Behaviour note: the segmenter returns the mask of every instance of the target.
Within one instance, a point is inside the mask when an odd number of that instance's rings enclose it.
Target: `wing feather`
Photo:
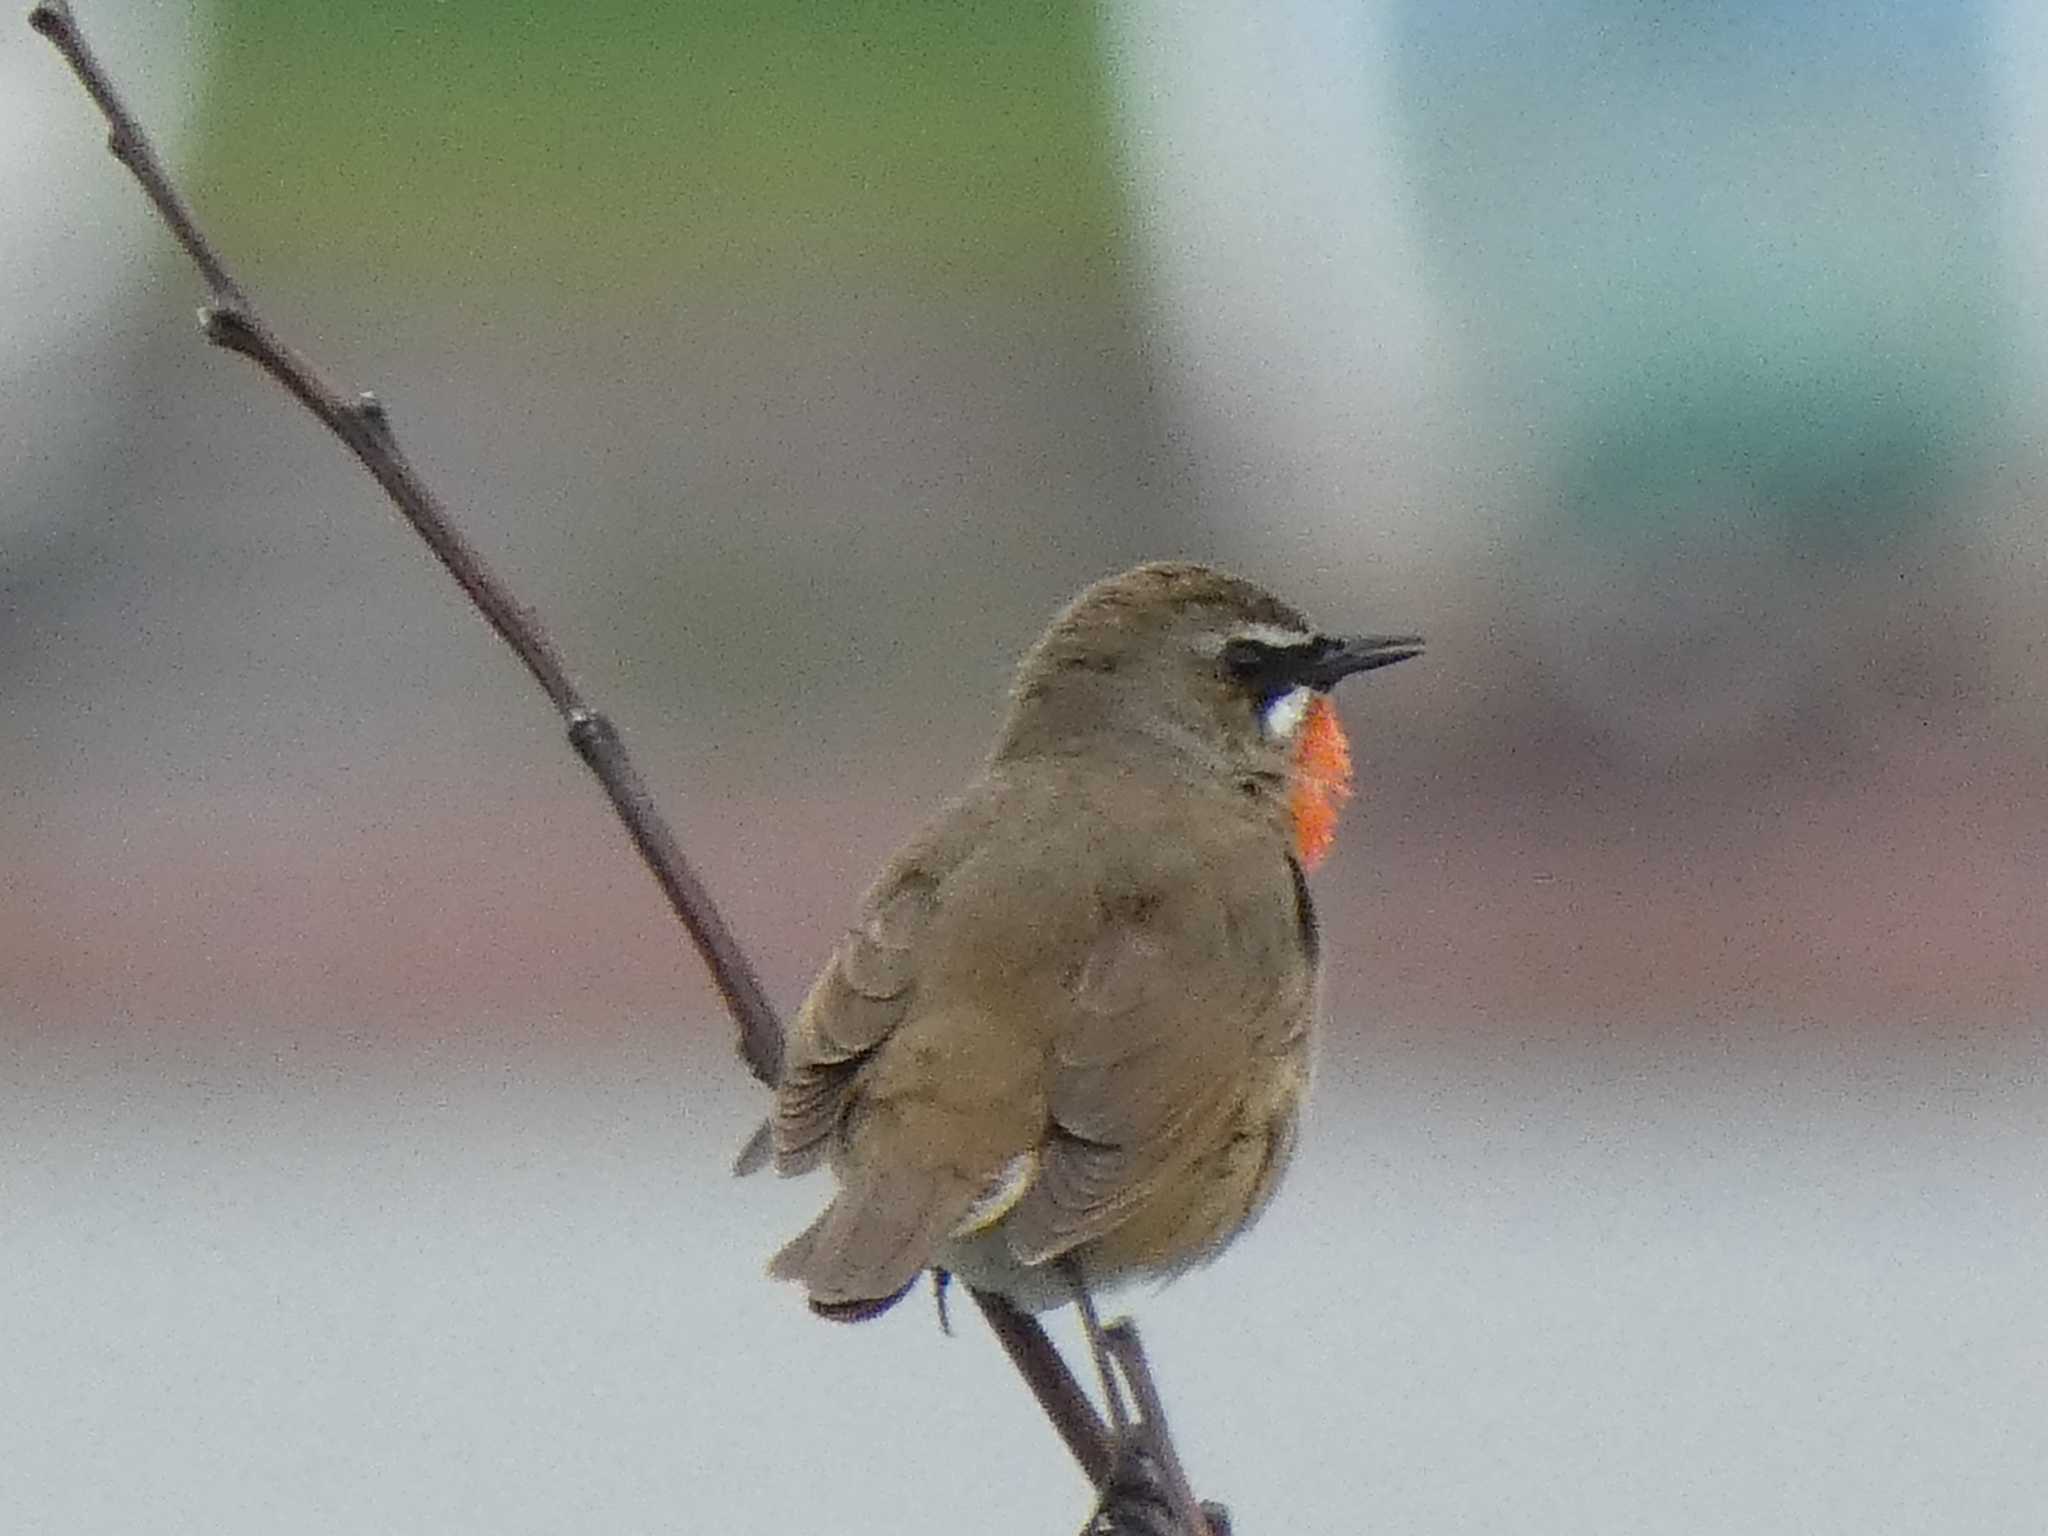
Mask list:
[[[1243,1224],[1270,1186],[1277,1089],[1250,1103],[1247,1085],[1276,1084],[1299,1064],[1312,1013],[1314,955],[1305,944],[1297,880],[1268,828],[1206,813],[1146,780],[1077,776],[1053,762],[989,776],[887,869],[813,986],[797,1018],[772,1124],[776,1168],[794,1174],[830,1158],[841,1184],[831,1209],[778,1258],[775,1272],[807,1283],[815,1301],[834,1307],[880,1303],[919,1268],[995,1242],[1027,1270],[1094,1240],[1169,1259],[1187,1248],[1165,1229],[1186,1215],[1190,1189],[1225,1188],[1194,1220],[1198,1243]]]
[[[913,865],[893,871],[869,896],[861,924],[845,936],[815,982],[798,1015],[791,1054],[777,1092],[773,1123],[776,1168],[787,1175],[815,1167],[825,1156],[855,1084],[861,1064],[904,1022],[915,1002],[919,942],[936,907],[939,881],[926,871]]]
[[[1268,850],[1254,850],[1196,878],[1173,881],[1118,903],[1074,977],[1071,1021],[1056,1043],[1049,1100],[1050,1122],[1037,1177],[1004,1223],[1012,1252],[1024,1265],[1042,1263],[1114,1229],[1193,1171],[1258,1065],[1299,1051],[1313,1011],[1314,963],[1301,941],[1292,873]]]

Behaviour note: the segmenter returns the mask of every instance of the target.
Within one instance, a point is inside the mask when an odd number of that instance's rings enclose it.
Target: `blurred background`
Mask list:
[[[1315,1116],[1291,1185],[1258,1232],[1212,1271],[1136,1296],[1197,1484],[1254,1532],[2037,1532],[2048,1526],[2048,833],[2048,603],[2048,16],[2024,0],[1275,0],[616,4],[78,0],[82,18],[268,315],[347,388],[376,388],[405,442],[615,716],[779,1000],[792,1005],[877,864],[979,762],[1016,652],[1080,583],[1148,555],[1211,558],[1268,582],[1332,626],[1426,631],[1430,656],[1345,695],[1362,787],[1321,881],[1331,1014]],[[0,325],[0,1497],[10,1529],[59,1532],[1069,1531],[1086,1492],[971,1313],[949,1342],[920,1302],[858,1331],[825,1328],[759,1269],[824,1191],[726,1175],[762,1106],[696,962],[535,693],[341,450],[250,368],[196,338],[197,282],[102,148],[103,128],[50,49],[17,24],[1,40]]]

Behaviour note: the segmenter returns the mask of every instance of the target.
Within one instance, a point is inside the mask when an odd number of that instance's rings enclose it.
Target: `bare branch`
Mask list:
[[[1116,1449],[1108,1427],[1079,1388],[1040,1323],[998,1294],[970,1288],[970,1294],[1054,1427],[1092,1485],[1101,1490],[1109,1484]]]
[[[754,970],[646,789],[614,725],[581,696],[544,625],[500,581],[405,456],[381,401],[368,392],[345,398],[268,327],[208,239],[79,29],[65,0],[42,0],[29,11],[29,24],[59,51],[109,123],[109,150],[129,170],[202,276],[209,298],[198,317],[208,341],[252,360],[346,444],[546,694],[578,755],[597,777],[637,849],[692,937],[739,1029],[740,1053],[754,1076],[771,1087],[780,1077],[784,1032]],[[1119,1447],[1038,1322],[998,1296],[976,1291],[974,1298],[1055,1428],[1103,1499],[1089,1530],[1206,1533],[1165,1436],[1165,1421],[1147,1375],[1132,1376],[1147,1433]],[[1163,1505],[1157,1471],[1168,1472]],[[1128,1377],[1132,1363],[1118,1354]]]
[[[520,659],[561,717],[572,745],[601,783],[629,835],[687,929],[739,1029],[741,1056],[757,1080],[772,1086],[780,1075],[783,1031],[756,973],[658,810],[610,721],[583,700],[545,627],[530,608],[516,600],[450,518],[443,502],[419,475],[400,447],[382,403],[369,393],[346,399],[268,327],[200,227],[81,32],[64,0],[44,0],[30,11],[29,24],[57,48],[110,124],[109,149],[133,176],[202,275],[210,298],[198,317],[209,341],[252,360],[330,429],[360,461],[495,631]]]

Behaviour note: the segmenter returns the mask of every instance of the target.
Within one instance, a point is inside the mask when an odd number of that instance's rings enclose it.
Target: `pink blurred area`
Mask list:
[[[2048,1004],[2048,912],[2034,898],[2048,870],[2034,810],[2040,771],[2025,755],[1933,740],[1845,783],[1774,783],[1683,815],[1636,794],[1534,793],[1460,781],[1409,752],[1373,764],[1319,884],[1330,941],[1329,998],[1337,1029],[1366,1032],[1408,1024],[1501,1034],[1573,1019],[1648,1039],[1693,1028],[1703,1013],[1774,1014],[1877,1037],[1954,1018],[2030,1028]],[[723,1044],[724,1024],[688,944],[590,786],[569,779],[475,806],[443,776],[425,791],[390,778],[371,794],[166,796],[132,785],[115,801],[66,794],[13,825],[0,900],[0,971],[12,1020],[158,1017],[195,1026],[247,1017],[359,1017],[402,1038],[414,1020],[519,1009],[576,1036],[622,1017],[668,1010],[688,1042]],[[677,794],[680,830],[781,999],[792,1003],[876,864],[938,797],[925,764],[907,764],[895,782],[815,787],[795,762],[775,793]],[[1354,701],[1378,734],[1427,733],[1427,711],[1385,689]]]

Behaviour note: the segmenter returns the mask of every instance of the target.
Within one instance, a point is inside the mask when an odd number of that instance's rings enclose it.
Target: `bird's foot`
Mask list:
[[[1218,1504],[1197,1501],[1168,1432],[1163,1405],[1134,1323],[1126,1317],[1096,1330],[1091,1340],[1127,1387],[1136,1415],[1129,1413],[1114,1428],[1115,1450],[1112,1468],[1096,1509],[1080,1536],[1230,1536],[1229,1512]]]

